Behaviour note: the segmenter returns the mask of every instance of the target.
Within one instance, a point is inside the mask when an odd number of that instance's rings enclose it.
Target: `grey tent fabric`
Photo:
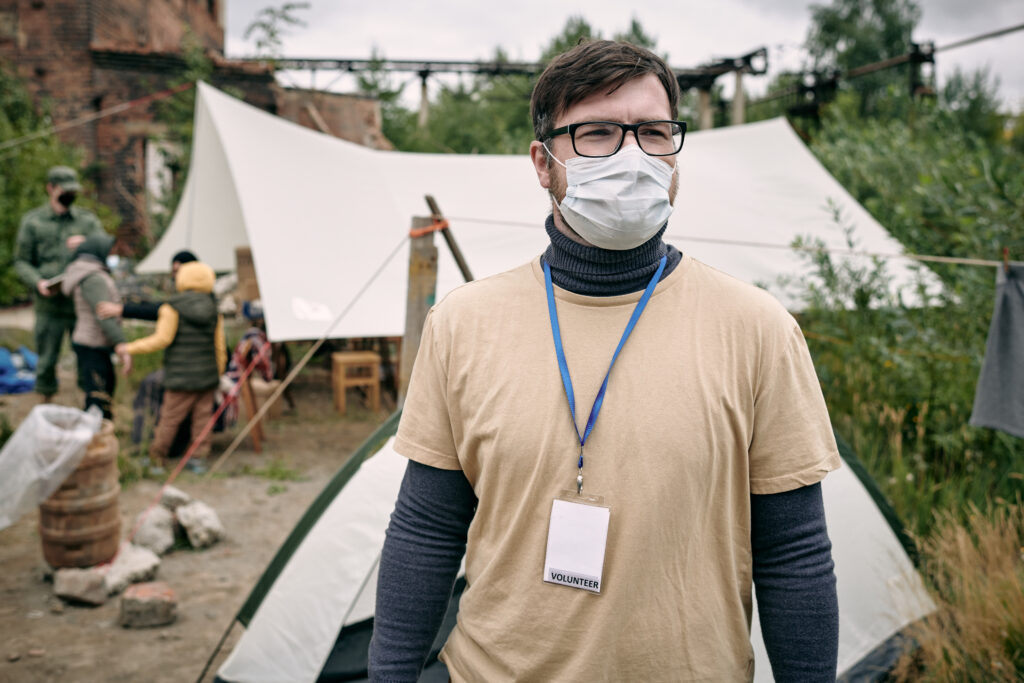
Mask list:
[[[1009,269],[998,267],[995,304],[986,345],[986,352],[976,391],[970,424],[974,426],[994,428],[1024,439],[1024,266],[1011,266]]]

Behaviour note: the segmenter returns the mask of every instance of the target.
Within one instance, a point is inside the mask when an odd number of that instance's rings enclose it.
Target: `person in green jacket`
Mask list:
[[[98,217],[87,210],[72,206],[81,188],[75,170],[65,166],[56,166],[49,169],[46,186],[48,200],[45,204],[29,211],[22,217],[16,239],[14,263],[15,271],[24,284],[33,290],[35,302],[35,340],[38,357],[36,392],[42,395],[44,401],[50,401],[58,389],[56,367],[65,334],[70,334],[75,324],[74,304],[51,279],[61,274],[69,263],[73,252],[88,236],[104,234]]]
[[[75,258],[65,271],[61,289],[64,295],[72,298],[75,310],[76,320],[72,336],[72,346],[77,359],[79,387],[85,392],[85,410],[94,405],[98,406],[106,419],[112,419],[111,403],[116,383],[116,377],[111,357],[115,346],[125,341],[119,321],[111,318],[101,319],[96,311],[101,302],[120,302],[121,298],[105,262],[115,241],[112,235],[101,234],[88,236],[76,249]],[[130,371],[132,357],[125,354],[122,360]]]

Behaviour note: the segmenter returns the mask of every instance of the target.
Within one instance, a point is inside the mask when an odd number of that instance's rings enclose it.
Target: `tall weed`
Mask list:
[[[909,634],[918,644],[917,650],[903,656],[891,677],[896,681],[960,681],[1011,682],[1024,680],[1024,515],[1024,509],[1019,499],[1014,504],[992,508],[983,513],[975,506],[970,505],[964,523],[948,510],[936,515],[933,533],[918,543],[932,597],[937,605],[937,611],[911,627]]]

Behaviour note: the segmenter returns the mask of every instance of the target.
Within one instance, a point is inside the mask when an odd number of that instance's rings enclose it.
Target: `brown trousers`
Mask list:
[[[215,389],[199,392],[165,390],[163,396],[159,417],[149,451],[150,457],[156,462],[162,462],[169,450],[180,425],[189,414],[191,414],[191,443],[195,442],[211,418],[213,411]],[[202,443],[197,446],[193,458],[205,458],[210,453],[210,433],[207,434]]]

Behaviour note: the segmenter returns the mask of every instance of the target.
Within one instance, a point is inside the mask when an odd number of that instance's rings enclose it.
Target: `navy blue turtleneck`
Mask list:
[[[380,562],[374,631],[369,652],[370,680],[416,682],[443,618],[462,558],[477,499],[462,471],[440,470],[410,460],[392,516]],[[830,682],[836,679],[838,636],[838,610],[830,542],[827,534],[820,483],[786,492],[767,495],[751,495],[751,543],[754,585],[763,636],[776,681]],[[663,279],[681,262],[681,253],[662,239],[665,228],[635,250],[611,251],[581,244],[560,233],[549,215],[545,226],[551,242],[542,258],[550,265],[554,284],[575,293],[592,296],[611,296],[644,290],[663,255],[667,257]]]

